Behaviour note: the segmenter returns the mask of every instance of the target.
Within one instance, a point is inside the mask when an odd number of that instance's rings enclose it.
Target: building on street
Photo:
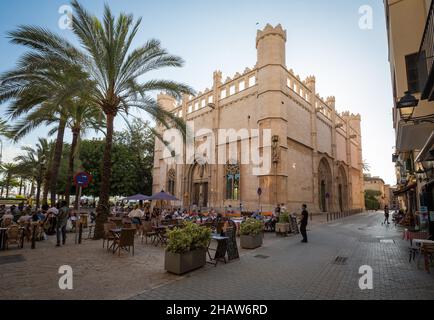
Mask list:
[[[377,197],[377,199],[380,205],[380,208],[383,209],[386,205],[390,206],[390,185],[385,184],[384,180],[382,178],[378,177],[371,177],[369,174],[364,176],[364,191],[369,190],[377,191],[381,194]]]
[[[396,134],[396,153],[392,156],[396,165],[397,181],[397,189],[394,194],[400,197],[405,209],[411,212],[417,212],[422,207],[428,206],[430,210],[434,211],[433,190],[434,177],[432,167],[433,154],[431,154],[434,140],[433,136],[434,128],[434,94],[433,90],[434,78],[433,62],[434,56],[434,3],[430,0],[385,0],[389,49],[389,55],[395,104],[393,111],[394,126]]]
[[[362,160],[361,116],[347,112],[339,113],[336,109],[335,97],[322,98],[316,90],[316,79],[312,75],[303,80],[287,67],[285,51],[287,34],[281,25],[274,27],[267,25],[264,30],[259,30],[256,37],[257,61],[256,65],[223,80],[221,71],[214,72],[212,87],[192,97],[185,96],[180,102],[165,94],[158,95],[160,105],[187,121],[194,123],[195,147],[204,138],[199,134],[205,127],[216,133],[217,129],[252,130],[256,129],[262,132],[267,129],[271,130],[272,145],[259,145],[262,154],[271,147],[271,168],[268,173],[253,174],[251,164],[242,164],[240,151],[244,142],[251,143],[251,138],[241,135],[234,141],[217,138],[215,152],[220,157],[223,153],[227,162],[214,164],[199,162],[198,155],[182,164],[170,164],[164,156],[162,142],[156,142],[153,181],[153,192],[164,190],[176,195],[185,207],[196,206],[200,208],[221,208],[231,206],[235,209],[256,210],[261,207],[263,211],[270,211],[279,203],[284,203],[289,210],[297,210],[305,202],[312,212],[341,211],[364,208]],[[225,152],[233,146],[237,147],[236,160]],[[259,200],[258,187],[262,192]],[[222,152],[224,145],[229,147]]]

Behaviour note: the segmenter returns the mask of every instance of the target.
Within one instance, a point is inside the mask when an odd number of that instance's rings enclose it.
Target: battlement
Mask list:
[[[257,31],[256,44],[256,48],[258,45],[259,41],[266,37],[270,35],[276,35],[280,36],[286,43],[287,37],[287,31],[282,28],[281,24],[279,24],[275,27],[273,27],[269,24],[267,24],[263,31],[259,30]]]
[[[349,111],[345,111],[341,113],[341,116],[352,120],[361,120],[361,115],[359,114],[355,114],[349,112]]]

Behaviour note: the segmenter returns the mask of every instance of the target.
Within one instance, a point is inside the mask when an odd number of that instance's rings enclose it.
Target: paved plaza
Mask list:
[[[263,247],[253,251],[240,250],[240,259],[227,264],[219,263],[216,267],[208,265],[204,268],[181,277],[164,272],[164,251],[162,247],[142,244],[136,239],[135,257],[124,253],[119,257],[102,249],[102,241],[84,240],[82,245],[74,244],[73,235],[69,235],[66,247],[54,248],[55,237],[43,242],[37,242],[37,248],[33,251],[27,242],[25,249],[14,249],[0,253],[0,281],[2,285],[0,299],[211,299],[423,299],[434,299],[434,275],[425,273],[422,262],[419,271],[414,262],[408,263],[408,243],[401,239],[402,232],[392,225],[381,226],[382,214],[371,212],[325,223],[324,219],[314,218],[314,223],[310,225],[309,244],[300,243],[300,236],[281,238],[271,234],[266,234]],[[73,268],[74,290],[60,290],[58,284],[59,277],[58,268],[62,265],[69,265]],[[361,265],[370,265],[374,271],[373,290],[360,291],[358,270]],[[334,263],[337,256],[347,258],[343,264]],[[393,240],[393,243],[384,243],[379,240]]]
[[[371,212],[331,222],[327,224],[313,226],[309,236],[309,244],[302,244],[298,236],[280,239],[273,242],[266,242],[262,248],[243,255],[239,261],[205,271],[199,271],[192,275],[183,279],[155,289],[146,291],[132,299],[211,299],[215,300],[238,299],[374,299],[434,299],[434,276],[425,272],[422,265],[419,271],[414,263],[408,263],[408,243],[402,240],[400,231],[392,225],[388,226],[381,226],[382,214]],[[370,265],[373,269],[373,290],[361,290],[358,284],[361,276],[358,272],[361,265]],[[336,264],[334,259],[339,256],[347,259],[344,264]],[[393,240],[393,243],[385,243],[379,240]]]

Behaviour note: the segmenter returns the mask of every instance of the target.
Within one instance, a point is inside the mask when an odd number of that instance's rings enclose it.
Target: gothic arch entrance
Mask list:
[[[332,188],[332,174],[330,166],[324,157],[319,163],[318,174],[319,198],[319,207],[322,212],[327,212],[330,208],[329,204],[332,196],[331,192]]]
[[[348,209],[348,183],[347,176],[345,170],[342,166],[340,166],[338,172],[337,180],[338,196],[338,202],[340,211],[342,212]]]
[[[204,208],[208,207],[209,199],[209,190],[208,192],[209,184],[209,166],[206,164],[200,164],[196,162],[195,164],[191,166],[189,171],[188,178],[188,188],[189,201],[190,205],[196,206],[199,208]]]

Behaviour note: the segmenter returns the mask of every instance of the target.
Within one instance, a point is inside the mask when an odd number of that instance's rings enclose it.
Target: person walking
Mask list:
[[[58,212],[56,224],[56,232],[57,242],[56,246],[60,248],[60,238],[62,234],[62,245],[65,245],[66,239],[66,227],[69,216],[69,209],[68,205],[66,201],[62,201],[61,206],[61,207]]]
[[[303,204],[302,207],[302,211],[301,216],[302,214],[300,225],[300,232],[303,237],[302,241],[300,242],[305,243],[307,243],[308,242],[307,237],[307,232],[306,230],[308,222],[308,213],[306,204]]]
[[[384,215],[385,217],[384,224],[390,224],[389,219],[389,209],[387,204],[384,208]]]

